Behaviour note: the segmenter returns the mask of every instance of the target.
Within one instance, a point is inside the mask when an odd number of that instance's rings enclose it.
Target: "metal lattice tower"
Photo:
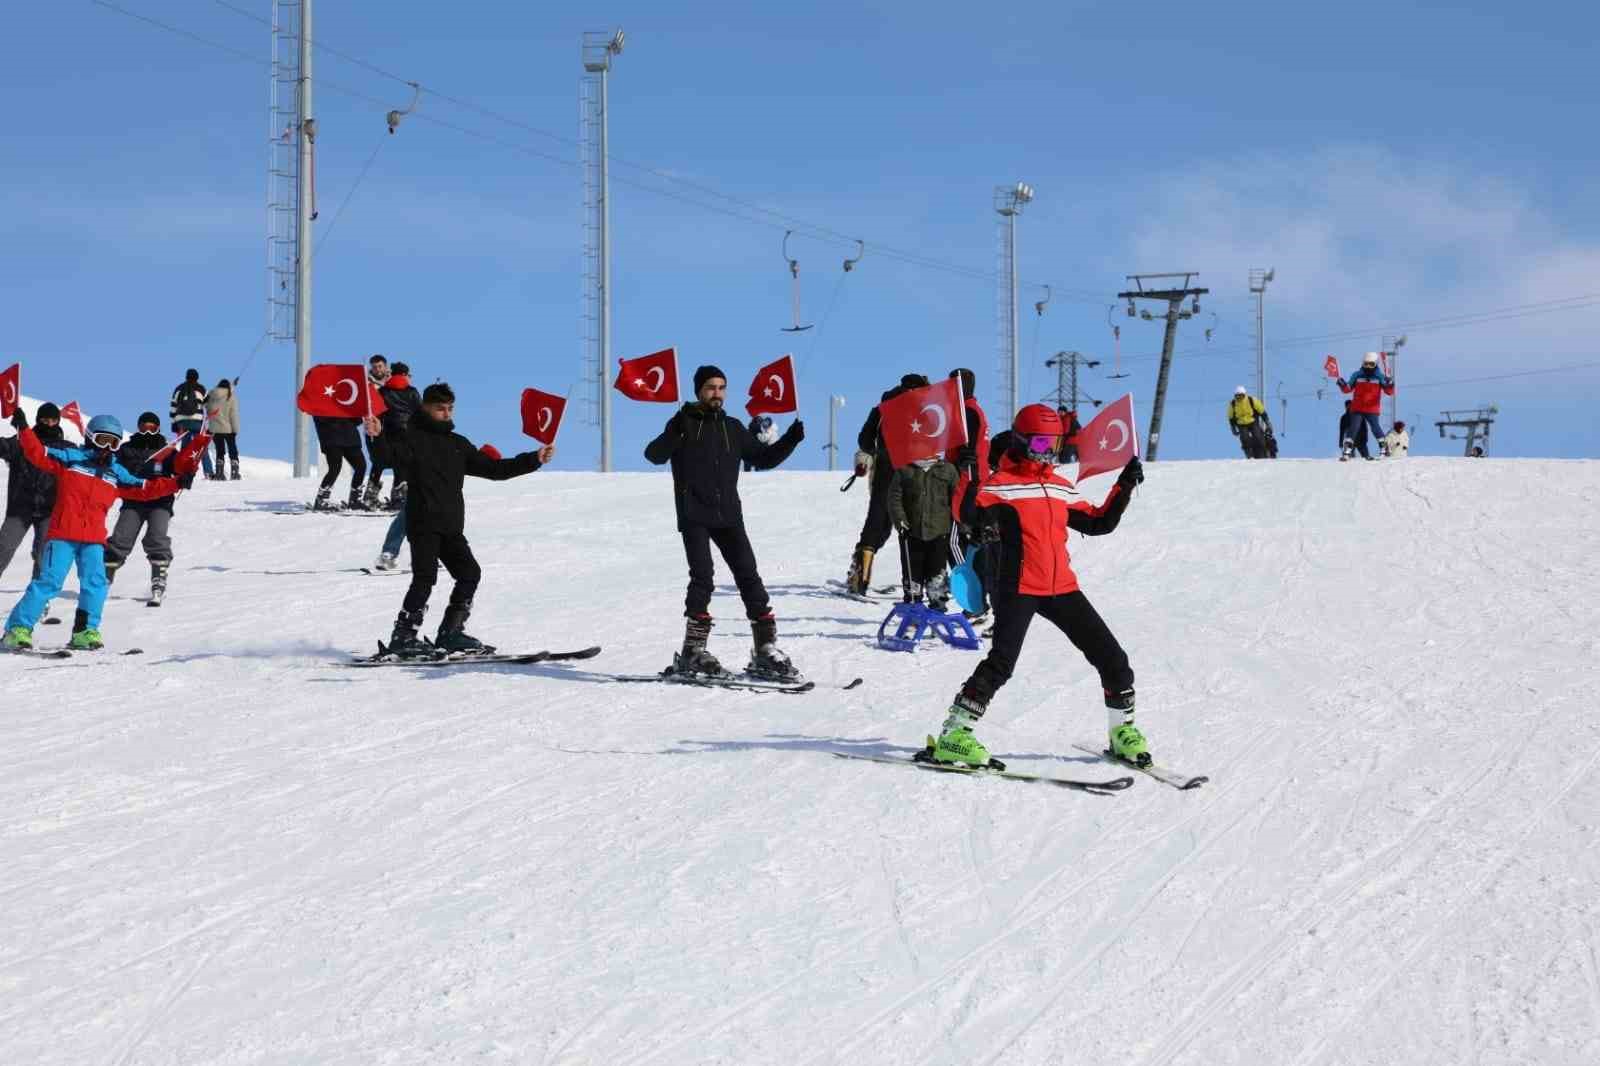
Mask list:
[[[1061,351],[1046,362],[1045,366],[1056,370],[1058,379],[1055,391],[1044,399],[1053,402],[1055,407],[1077,413],[1080,397],[1096,407],[1103,402],[1080,391],[1078,384],[1078,367],[1092,368],[1100,365],[1100,361],[1087,358],[1077,351]]]
[[[997,294],[998,368],[1001,391],[1000,415],[1004,416],[1004,424],[1009,425],[1020,405],[1018,295],[1016,263],[1016,218],[1033,197],[1033,188],[1022,181],[1010,186],[997,186],[994,191],[993,206],[999,218],[998,230],[997,271],[999,286]]]
[[[268,335],[275,340],[294,340],[296,353],[293,392],[297,394],[309,367],[311,350],[311,271],[313,250],[309,224],[314,219],[313,154],[315,131],[312,103],[312,63],[311,58],[312,0],[272,0],[269,115],[269,156],[267,206],[268,248]],[[310,421],[296,406],[294,413],[293,469],[296,477],[305,477],[310,471]]]
[[[611,365],[609,191],[608,154],[608,79],[613,57],[622,51],[624,35],[620,29],[612,33],[584,32],[582,42],[583,76],[580,95],[581,153],[584,214],[583,306],[582,320],[586,378],[592,383],[585,396],[591,422],[600,428],[599,470],[611,471],[611,398],[608,378]]]

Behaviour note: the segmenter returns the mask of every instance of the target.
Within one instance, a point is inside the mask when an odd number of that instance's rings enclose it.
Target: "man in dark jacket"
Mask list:
[[[888,540],[891,524],[887,503],[889,490],[895,471],[881,433],[881,413],[876,405],[868,414],[858,435],[860,453],[872,455],[867,514],[855,547],[846,580],[847,590],[863,595],[869,586],[874,557]],[[882,394],[881,401],[887,401],[912,389],[928,386],[929,382],[925,375],[911,373],[903,376],[899,384]]]
[[[674,672],[721,675],[727,672],[705,647],[713,621],[708,610],[713,589],[714,567],[710,549],[713,542],[732,571],[752,627],[755,652],[748,671],[764,677],[792,678],[797,671],[776,645],[776,624],[744,525],[737,484],[742,462],[749,462],[755,470],[770,470],[785,461],[804,437],[803,423],[797,418],[779,440],[769,445],[756,440],[741,422],[725,414],[726,375],[715,366],[701,366],[694,375],[697,402],[685,404],[643,452],[653,465],[671,463],[678,527],[684,543],[690,574],[685,610],[686,628],[683,648],[674,658]]]
[[[174,389],[170,404],[171,429],[175,433],[198,432],[206,426],[206,401],[208,390],[201,383],[198,369],[188,368],[184,382]],[[202,456],[202,467],[207,479],[215,476],[211,456],[208,452]]]
[[[387,408],[381,418],[385,431],[393,433],[404,429],[421,406],[421,395],[411,383],[409,366],[403,362],[395,362],[378,391]],[[374,454],[368,479],[364,502],[369,509],[376,510],[380,507],[382,476],[385,466]],[[389,504],[391,509],[398,510],[403,504],[406,491],[405,472],[396,468]],[[367,443],[371,452],[371,438]]]
[[[176,496],[171,495],[147,501],[124,500],[105,550],[105,568],[109,583],[129,556],[142,530],[144,551],[151,567],[149,603],[153,606],[163,601],[172,554],[170,531]],[[152,411],[139,415],[136,433],[126,440],[116,454],[116,461],[136,476],[144,478],[175,476],[177,449],[152,462],[152,457],[167,448],[167,441],[161,432],[159,416]],[[181,488],[189,488],[193,478],[178,477]]]
[[[0,438],[0,456],[10,467],[4,520],[0,524],[0,574],[6,569],[29,529],[33,530],[32,554],[34,578],[38,576],[41,551],[46,540],[49,520],[55,501],[56,489],[54,476],[28,462],[22,452],[19,437]],[[63,441],[59,411],[55,404],[41,403],[36,411],[34,427],[39,439],[48,446]],[[28,424],[18,408],[11,421],[18,432]]]
[[[495,650],[463,632],[482,573],[464,534],[464,480],[467,475],[493,480],[507,480],[535,471],[554,457],[553,445],[502,460],[491,459],[454,430],[453,415],[455,396],[449,385],[439,381],[423,391],[421,408],[404,428],[390,433],[376,416],[363,421],[378,460],[408,472],[409,490],[406,502],[406,531],[411,550],[412,580],[391,636],[389,651],[404,658],[433,651],[417,636],[441,562],[456,582],[433,644],[441,653],[484,654]]]

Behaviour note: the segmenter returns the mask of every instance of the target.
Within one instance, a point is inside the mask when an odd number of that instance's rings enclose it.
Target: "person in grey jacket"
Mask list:
[[[239,409],[233,383],[224,377],[208,393],[205,400],[208,430],[212,433],[216,457],[214,479],[223,480],[227,478],[225,471],[225,458],[231,465],[231,479],[236,481],[241,479],[236,439],[239,428]]]
[[[925,592],[930,608],[943,612],[948,604],[948,584],[945,575],[953,517],[952,502],[960,475],[956,465],[942,459],[923,459],[899,468],[890,483],[887,505],[890,518],[902,540],[907,564],[907,592],[913,601],[921,601]]]

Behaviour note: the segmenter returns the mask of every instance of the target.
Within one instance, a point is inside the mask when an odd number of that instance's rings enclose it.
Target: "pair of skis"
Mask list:
[[[602,649],[598,646],[570,651],[556,651],[546,650],[525,653],[437,654],[418,656],[396,656],[380,642],[378,652],[375,656],[354,658],[339,665],[356,668],[407,667],[441,668],[471,665],[498,664],[528,665],[546,662],[582,660],[596,657]]]
[[[872,762],[921,769],[932,772],[999,778],[1026,783],[1037,784],[1100,795],[1113,795],[1132,786],[1135,778],[1124,776],[1104,780],[1068,778],[987,767],[977,768],[959,764],[941,763],[926,759],[833,752],[840,759]],[[1074,748],[1099,757],[1120,767],[1139,772],[1173,788],[1184,790],[1196,788],[1209,780],[1207,776],[1185,774],[1154,763],[1144,766],[1122,759],[1103,748],[1076,742]]]

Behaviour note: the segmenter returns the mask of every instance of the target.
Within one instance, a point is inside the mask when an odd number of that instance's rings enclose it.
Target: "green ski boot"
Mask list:
[[[32,629],[18,625],[7,630],[4,636],[0,641],[0,645],[8,649],[23,650],[31,650],[33,646],[31,638]]]
[[[961,764],[969,767],[1003,769],[1003,765],[992,759],[988,750],[973,734],[972,728],[983,713],[984,707],[966,695],[958,695],[952,705],[938,738],[929,737],[924,756],[934,762],[946,764]]]
[[[1147,742],[1143,735],[1132,722],[1125,722],[1109,730],[1109,749],[1115,756],[1140,767],[1149,767],[1152,761]]]
[[[80,631],[74,632],[68,644],[69,650],[82,651],[93,651],[103,649],[104,645],[101,635],[97,629],[91,628],[86,628]]]

